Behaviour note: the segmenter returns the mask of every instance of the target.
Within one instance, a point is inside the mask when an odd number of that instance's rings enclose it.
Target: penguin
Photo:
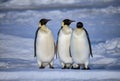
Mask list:
[[[84,27],[83,28],[83,23],[82,22],[78,22],[76,26],[77,26],[73,31],[71,36],[70,47],[71,54],[73,62],[73,64],[72,68],[75,69],[80,69],[81,64],[82,65],[84,70],[87,70],[91,68],[88,67],[90,54],[93,58],[92,52],[91,45],[88,33]]]
[[[70,41],[72,30],[73,29],[68,26],[73,22],[75,21],[68,19],[64,19],[62,22],[62,26],[59,31],[58,33],[57,44],[56,42],[57,48],[57,53],[59,57],[61,63],[62,69],[69,69],[70,68],[72,63],[72,59],[70,55]]]
[[[55,53],[55,49],[54,40],[52,32],[46,25],[49,20],[50,22],[50,19],[44,19],[44,18],[39,21],[39,26],[37,30],[35,35],[34,48],[34,57],[38,58],[37,59],[37,62],[39,66],[40,70],[41,69],[45,68],[45,66],[49,65],[49,67],[53,69],[54,68],[53,65],[53,61]]]

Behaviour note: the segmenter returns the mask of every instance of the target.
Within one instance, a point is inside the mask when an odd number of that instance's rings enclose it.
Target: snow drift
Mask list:
[[[120,38],[117,38],[98,43],[99,44],[92,45],[93,53],[94,57],[90,59],[90,64],[91,70],[87,71],[79,70],[70,70],[72,69],[66,70],[62,70],[58,59],[53,59],[55,60],[54,67],[55,65],[55,69],[52,70],[48,69],[48,67],[43,70],[39,70],[37,64],[35,57],[34,59],[33,48],[33,39],[24,38],[20,37],[7,35],[3,34],[0,34],[0,56],[0,80],[8,81],[11,80],[18,81],[29,80],[36,81],[40,80],[44,81],[51,80],[60,80],[67,81],[65,80],[73,81],[77,81],[81,80],[86,81],[92,80],[93,81],[104,81],[108,80],[119,81],[120,79],[119,74],[120,76],[120,71],[119,73],[120,67],[120,59],[119,61],[120,55]],[[85,76],[86,75],[88,76]]]

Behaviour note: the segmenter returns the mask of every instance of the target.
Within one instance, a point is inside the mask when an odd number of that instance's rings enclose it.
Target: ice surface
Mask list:
[[[105,8],[93,8],[91,9],[87,8],[79,9],[67,10],[63,10],[63,11],[58,9],[58,10],[47,11],[47,14],[46,11],[41,11],[41,12],[37,10],[28,10],[20,12],[18,11],[2,12],[0,12],[0,24],[5,24],[18,23],[25,24],[23,23],[31,24],[35,24],[39,23],[36,21],[39,21],[39,19],[44,17],[45,18],[49,18],[53,20],[53,21],[55,20],[59,20],[67,18],[75,19],[79,20],[79,19],[83,20],[85,18],[86,21],[89,21],[86,19],[96,19],[96,16],[100,16],[102,14],[104,15],[101,17],[114,15],[118,16],[115,14],[120,14],[120,7],[109,6]],[[106,22],[102,21],[100,21],[100,24],[106,24]],[[91,24],[91,25],[95,23],[92,22],[87,24]],[[113,22],[109,23],[112,24],[112,23]],[[114,24],[116,23],[115,21]]]
[[[55,69],[52,70],[48,68],[48,67],[42,70],[38,69],[37,63],[35,57],[34,59],[33,46],[33,39],[25,38],[14,36],[2,34],[0,34],[0,74],[0,80],[9,81],[40,81],[38,80],[47,81],[49,80],[54,81],[80,81],[90,81],[88,80],[97,81],[119,81],[120,79],[119,74],[120,76],[120,62],[119,57],[120,59],[120,50],[119,46],[120,38],[110,39],[112,40],[108,40],[105,42],[103,42],[93,45],[92,46],[94,58],[90,58],[90,64],[91,70],[87,71],[81,70],[74,70],[70,69],[66,70],[62,70],[58,59],[55,58],[54,61],[55,59],[54,66],[55,64]],[[101,51],[102,49],[102,53]],[[115,51],[112,51],[113,50]]]
[[[60,10],[60,9],[44,11],[35,10],[11,11],[0,12],[0,31],[1,33],[13,35],[28,38],[34,38],[34,34],[38,26],[38,23],[41,18],[48,18],[52,20],[46,25],[52,30],[52,31],[56,41],[57,39],[57,35],[59,28],[60,30],[62,20],[66,18],[67,18],[77,21],[73,23],[72,22],[71,27],[74,28],[76,27],[76,22],[81,21],[84,23],[84,26],[88,32],[91,40],[92,42],[96,42],[103,41],[114,38],[115,37],[120,37],[120,32],[117,30],[120,30],[119,24],[120,18],[119,19],[120,13],[120,7],[108,6],[109,7],[101,8],[96,8],[88,9],[90,8],[77,9],[65,10],[67,9]],[[10,32],[13,31],[15,32]]]
[[[4,72],[1,72],[0,74],[1,76],[2,74],[1,79],[6,80],[12,80],[16,79],[16,80],[20,78],[20,80],[27,80],[27,81],[31,80],[29,81],[34,80],[32,81],[38,80],[36,81],[41,80],[43,80],[50,81],[48,80],[52,81],[50,80],[57,81],[55,80],[60,81],[86,81],[84,80],[89,81],[89,80],[96,81],[94,80],[98,81],[96,80],[106,81],[107,79],[111,80],[110,79],[114,81],[114,79],[116,79],[115,81],[120,79],[119,76],[120,72],[106,71],[75,71],[71,70],[73,71],[63,71],[65,72],[61,71],[41,71],[43,72],[39,71],[38,72],[36,71],[22,72],[24,71],[18,72],[16,75],[16,72],[6,72],[8,73]]]

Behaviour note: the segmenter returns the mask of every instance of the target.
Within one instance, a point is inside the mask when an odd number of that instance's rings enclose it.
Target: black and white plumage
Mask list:
[[[70,40],[71,38],[72,28],[69,27],[69,26],[73,21],[74,23],[74,21],[67,19],[66,19],[62,21],[62,26],[59,31],[58,33],[57,44],[56,43],[57,47],[57,52],[60,59],[60,61],[63,69],[64,68],[70,68],[72,63],[72,59],[70,53]]]
[[[85,27],[84,29],[83,26],[82,22],[78,22],[77,24],[77,28],[75,28],[71,36],[71,45],[70,43],[71,47],[70,45],[71,54],[74,64],[73,68],[80,68],[80,65],[84,65],[84,69],[89,69],[88,65],[89,63],[89,59],[90,55],[93,56],[92,53],[92,51],[91,46],[88,34],[86,30],[85,31]]]
[[[38,64],[40,68],[44,68],[45,66],[50,65],[50,68],[53,68],[53,61],[55,53],[55,51],[54,40],[53,35],[51,31],[46,25],[47,22],[51,20],[47,19],[41,19],[39,23],[39,27],[36,32],[34,46],[34,55],[37,59]]]

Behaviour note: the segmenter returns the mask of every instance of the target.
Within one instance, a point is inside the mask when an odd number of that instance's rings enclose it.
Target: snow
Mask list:
[[[30,34],[25,37],[29,37],[33,38],[34,37],[33,34],[35,31],[35,27],[37,30],[38,25],[38,21],[42,18],[46,18],[53,19],[47,24],[50,29],[54,31],[53,33],[56,41],[57,36],[57,32],[58,30],[61,26],[61,21],[66,18],[68,18],[76,21],[75,23],[72,23],[71,26],[73,28],[75,28],[76,24],[78,21],[82,21],[84,24],[84,26],[87,30],[90,35],[91,40],[95,42],[96,41],[104,41],[110,38],[110,39],[115,37],[119,37],[120,36],[120,32],[117,30],[120,30],[120,22],[119,24],[120,18],[119,19],[120,13],[120,7],[118,6],[119,7],[111,6],[110,4],[110,6],[103,8],[94,8],[90,9],[88,8],[78,9],[62,10],[58,9],[54,10],[41,11],[37,10],[32,10],[14,11],[6,11],[0,12],[0,25],[4,25],[3,26],[3,27],[1,26],[1,32],[6,34],[7,33],[11,34],[10,30],[13,31],[13,29],[16,33],[14,31],[14,34],[18,34],[17,35],[21,32],[20,31],[16,31],[18,28],[21,29],[24,34],[19,34],[22,35],[22,36],[26,34],[26,33]],[[11,25],[12,25],[12,27],[8,27]],[[4,26],[5,24],[6,26],[5,28]],[[23,29],[27,29],[26,31]],[[28,26],[23,26],[26,25]],[[6,31],[8,32],[3,32]],[[16,30],[14,30],[15,28]],[[17,27],[16,26],[17,24]]]
[[[105,42],[100,43],[96,45],[93,47],[93,51],[94,57],[95,57],[97,58],[93,58],[92,62],[94,65],[93,66],[93,67],[97,66],[95,64],[96,64],[100,65],[101,68],[108,69],[116,69],[114,68],[119,69],[120,67],[120,60],[119,62],[120,54],[119,56],[120,52],[119,43],[120,45],[119,41],[120,43],[120,38],[116,38],[114,39],[108,40]],[[101,66],[101,63],[102,65],[106,65],[105,66]]]
[[[104,52],[108,53],[106,52],[111,53],[111,52],[114,53],[119,53],[120,52],[119,48],[120,50],[119,44],[120,46],[120,38],[115,38],[117,39],[108,40],[104,43],[99,43],[97,46],[96,44],[94,49],[97,50],[93,52],[99,52],[99,53],[96,54],[102,53],[100,52],[106,53]],[[101,52],[98,51],[100,50]]]
[[[94,57],[92,58],[90,58],[90,64],[91,70],[86,71],[82,70],[74,70],[70,69],[62,70],[58,59],[55,58],[54,61],[55,59],[54,66],[55,64],[55,69],[49,69],[47,66],[46,68],[41,70],[39,69],[38,68],[36,60],[34,57],[33,48],[34,39],[18,37],[18,36],[7,35],[0,33],[0,73],[0,81],[4,80],[5,81],[40,81],[38,80],[46,81],[50,80],[51,81],[55,80],[56,81],[80,81],[78,80],[87,81],[91,80],[94,81],[119,81],[120,79],[119,74],[120,76],[120,59],[119,61],[120,55],[120,47],[119,49],[120,43],[120,38],[116,38],[103,42],[97,43],[99,44],[92,45],[93,53]]]
[[[120,22],[119,24],[120,18],[120,7],[119,5],[120,1],[118,0],[0,0],[0,55],[0,81],[120,81],[120,76],[119,78],[120,72],[120,31],[119,33],[120,27]],[[84,26],[88,32],[92,43],[93,59],[91,56],[90,58],[90,62],[89,67],[90,65],[91,70],[83,70],[65,69],[61,69],[59,58],[54,58],[54,65],[55,69],[49,69],[49,66],[44,69],[39,69],[36,60],[36,58],[34,58],[34,35],[36,30],[38,26],[38,23],[41,18],[47,18],[52,19],[52,21],[48,22],[47,26],[53,31],[53,34],[56,42],[57,38],[57,33],[61,26],[61,21],[66,18],[68,18],[76,21],[75,23],[72,23],[70,27],[75,28],[76,26],[76,22],[82,21],[84,24]]]
[[[37,24],[34,22],[39,21],[37,20],[44,17],[52,19],[54,18],[54,20],[60,20],[65,18],[78,19],[76,20],[81,19],[87,18],[92,19],[96,18],[95,17],[100,15],[103,14],[103,16],[109,15],[111,16],[116,14],[120,14],[120,7],[117,7],[109,6],[105,8],[95,8],[89,9],[87,8],[81,9],[65,10],[61,11],[63,10],[57,10],[47,11],[47,13],[44,11],[40,11],[42,12],[38,11],[28,10],[20,12],[19,11],[17,12],[18,11],[4,12],[0,12],[0,19],[1,23],[0,21],[1,24],[5,24],[8,23],[6,24],[15,23],[19,23],[24,24],[22,23],[26,23],[30,24],[28,23]],[[99,23],[104,24],[107,23],[103,21]]]
[[[32,56],[33,52],[33,44],[34,46],[33,42],[34,40],[33,39],[29,39],[29,40],[25,38],[24,39],[14,36],[7,35],[1,34],[0,35],[0,54],[1,52],[0,57],[7,58],[17,58],[26,60],[33,59],[33,54]],[[25,58],[28,56],[31,56],[29,58]],[[21,55],[20,56],[20,57],[17,56]]]
[[[19,79],[24,80],[31,80],[29,81],[34,80],[34,81],[37,80],[45,80],[43,79],[48,80],[58,80],[58,81],[63,79],[63,81],[65,80],[65,81],[67,80],[70,81],[68,80],[73,81],[71,80],[75,81],[80,79],[83,80],[89,80],[91,79],[96,80],[96,79],[98,80],[102,78],[103,80],[108,79],[118,79],[119,81],[120,77],[119,76],[120,72],[106,71],[102,72],[104,71],[93,72],[89,71],[67,71],[69,72],[65,71],[66,72],[60,71],[45,71],[39,72],[41,71],[36,72],[38,71],[33,71],[25,72],[21,71],[23,72],[18,72],[16,75],[16,72],[6,72],[8,73],[4,72],[1,72],[0,75],[2,75],[1,79],[6,80],[10,80],[10,79],[12,80],[21,78]]]

